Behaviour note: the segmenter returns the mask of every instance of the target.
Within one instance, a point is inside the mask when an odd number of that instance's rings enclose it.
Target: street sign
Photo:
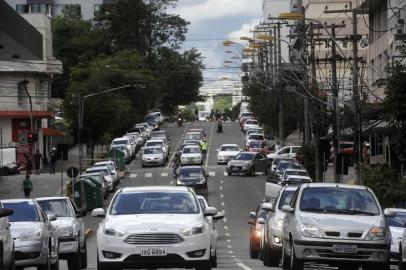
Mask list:
[[[71,167],[67,169],[67,173],[68,177],[72,178],[76,178],[78,176],[79,172],[79,170],[75,167]]]

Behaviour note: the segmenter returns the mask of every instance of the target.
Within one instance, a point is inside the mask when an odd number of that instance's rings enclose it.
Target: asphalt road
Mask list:
[[[208,204],[215,207],[220,211],[225,210],[225,217],[223,221],[219,221],[217,226],[219,231],[218,248],[218,269],[241,269],[245,270],[268,269],[281,269],[280,267],[276,268],[264,267],[262,261],[250,259],[249,254],[249,236],[248,213],[256,209],[258,202],[262,200],[264,191],[265,176],[259,174],[253,177],[237,176],[228,176],[225,172],[225,165],[219,166],[216,161],[216,151],[222,143],[236,143],[243,147],[243,136],[237,123],[224,123],[224,134],[216,134],[216,123],[204,122],[195,122],[193,123],[186,123],[180,128],[172,124],[168,124],[163,127],[169,133],[171,145],[171,157],[186,130],[190,128],[203,128],[208,135],[209,147],[205,169],[210,174]],[[176,184],[172,175],[172,170],[168,164],[164,167],[154,168],[141,168],[140,160],[138,156],[127,168],[129,173],[121,181],[121,186],[171,185]],[[88,269],[96,269],[96,232],[100,219],[91,217],[89,213],[85,218],[86,227],[93,230],[87,241],[88,251]],[[335,269],[316,265],[309,265],[307,269]],[[60,267],[63,270],[67,269],[66,262],[62,261]]]

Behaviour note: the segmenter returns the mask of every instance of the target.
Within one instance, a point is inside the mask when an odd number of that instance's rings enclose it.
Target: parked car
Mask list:
[[[253,128],[258,128],[260,127],[259,124],[258,120],[254,119],[250,119],[246,120],[243,126],[243,130],[245,133],[248,129]]]
[[[14,241],[10,229],[9,216],[13,215],[14,210],[9,208],[4,208],[2,205],[0,208],[0,246],[1,250],[0,259],[1,264],[0,265],[0,269],[15,270],[15,260]]]
[[[223,164],[228,162],[240,153],[241,151],[240,147],[236,144],[222,144],[218,150],[217,148],[217,163],[219,164]]]
[[[295,159],[297,154],[297,153],[301,147],[302,146],[286,146],[288,147],[284,147],[273,153],[269,154],[268,153],[268,158],[273,159],[277,158],[278,157],[282,157]]]
[[[281,181],[282,185],[299,185],[307,183],[311,183],[312,181],[312,179],[308,176],[293,175],[289,175],[286,179],[287,180]]]
[[[183,186],[192,187],[195,191],[196,193],[201,194],[207,195],[208,193],[208,180],[209,176],[201,166],[187,166],[185,167],[181,167],[178,174],[176,184],[178,186]]]
[[[142,127],[144,126],[135,126],[127,130],[127,133],[139,133],[142,139],[142,143],[145,143],[148,138],[147,134],[145,130],[146,129]]]
[[[246,147],[246,151],[251,152],[260,152],[266,154],[268,152],[269,152],[267,145],[264,141],[261,141],[251,140],[247,146]]]
[[[115,145],[117,146],[112,146],[111,149],[115,149],[121,151],[124,155],[123,157],[126,163],[128,164],[131,160],[132,156],[131,158],[130,153],[128,149],[125,145]]]
[[[260,128],[253,127],[255,128],[248,128],[245,134],[245,139],[248,139],[248,136],[252,134],[261,134],[265,136],[264,133],[263,129],[259,127]]]
[[[395,216],[388,216],[386,217],[386,221],[389,227],[391,234],[392,238],[391,247],[391,258],[397,261],[398,261],[400,256],[401,256],[400,251],[400,243],[404,232],[406,227],[406,209],[400,208],[386,208],[384,211],[385,214],[392,212],[395,213]]]
[[[147,265],[154,268],[184,268],[211,269],[212,249],[215,249],[212,239],[211,227],[206,217],[218,214],[216,208],[208,207],[203,212],[194,192],[190,188],[184,187],[162,186],[151,186],[149,187],[127,187],[119,190],[114,197],[107,211],[101,208],[93,210],[92,215],[98,217],[105,217],[97,231],[97,269],[104,270],[130,267],[135,268],[143,268]]]
[[[257,222],[260,224],[263,224],[263,230],[260,250],[260,254],[262,254],[263,263],[265,266],[278,267],[281,257],[282,249],[282,234],[283,224],[285,213],[282,209],[283,206],[289,204],[297,188],[298,187],[292,186],[285,186],[280,192],[276,200],[266,218],[259,219]]]
[[[265,136],[263,134],[253,133],[249,135],[248,135],[246,140],[245,142],[245,146],[247,147],[249,146],[250,142],[254,141],[258,141],[265,142]]]
[[[107,200],[109,191],[109,186],[108,181],[106,175],[106,173],[101,171],[101,172],[86,173],[82,173],[80,176],[81,180],[83,178],[92,177],[96,178],[99,183],[100,183],[102,187],[103,199],[106,200]],[[112,185],[112,184],[113,183],[109,184]]]
[[[162,148],[165,157],[165,161],[168,158],[170,150],[170,145],[169,147],[168,143],[164,137],[153,137],[152,139],[148,140],[145,144],[144,148],[153,147],[158,147]]]
[[[286,180],[288,176],[292,175],[307,176],[308,176],[308,172],[304,169],[286,169],[283,174],[281,180],[282,181]]]
[[[134,148],[131,144],[130,139],[127,137],[123,137],[121,138],[117,138],[113,140],[111,144],[111,148],[116,147],[123,147],[123,146],[127,149],[130,159],[135,155]]]
[[[271,210],[272,208],[272,204],[265,201],[262,201],[258,206],[255,212],[250,212],[249,215],[248,224],[251,225],[250,228],[250,240],[249,244],[250,256],[253,259],[259,258],[258,257],[260,249],[260,244],[262,236],[263,230],[263,224],[257,223],[257,220],[260,218],[265,219],[267,215]]]
[[[87,269],[87,248],[85,236],[85,229],[82,217],[87,213],[79,210],[71,199],[67,197],[45,197],[36,199],[39,204],[46,215],[54,215],[58,218],[51,223],[58,236],[59,247],[58,248],[59,258],[62,259],[67,260],[68,270]]]
[[[112,192],[116,190],[116,185],[117,187],[118,183],[115,179],[110,170],[109,167],[105,166],[101,166],[97,167],[86,168],[86,173],[103,173],[104,176],[107,182],[109,192]]]
[[[187,132],[183,138],[185,140],[198,140],[198,141],[202,139],[203,138],[200,132]]]
[[[404,230],[400,243],[399,248],[399,252],[400,254],[398,262],[398,270],[406,270],[406,230]]]
[[[275,169],[275,173],[277,174],[280,179],[282,179],[283,174],[286,169],[303,169],[303,167],[299,164],[295,162],[289,161],[283,161],[279,162]]]
[[[146,136],[147,139],[149,139],[151,135],[152,131],[152,130],[147,123],[138,123],[140,124],[136,124],[135,127],[140,127],[142,131],[143,131]]]
[[[141,133],[135,132],[127,132],[125,136],[128,137],[132,137],[136,144],[136,151],[138,151],[142,146],[144,142],[144,141],[141,135],[139,134]]]
[[[291,158],[287,157],[275,157],[273,160],[269,169],[273,172],[276,172],[276,169],[280,162],[293,162],[291,163],[295,162],[295,160]],[[266,156],[269,157],[269,156],[270,155]]]
[[[181,165],[202,165],[203,163],[203,158],[201,150],[199,146],[191,145],[186,145],[183,149],[181,157]]]
[[[207,136],[206,135],[206,134],[203,129],[199,128],[193,128],[188,130],[190,131],[188,132],[199,132],[202,138]]]
[[[290,204],[282,207],[285,214],[283,229],[282,268],[303,269],[305,262],[314,262],[338,265],[340,269],[358,269],[361,264],[363,269],[381,269],[386,270],[390,269],[390,254],[391,234],[386,222],[384,214],[372,190],[364,186],[338,184],[334,183],[313,183],[301,185],[297,190]],[[396,213],[387,213],[387,216],[394,216]]]
[[[142,156],[142,167],[150,166],[153,165],[164,166],[166,162],[167,158],[167,155],[162,146],[152,146],[148,147],[144,147],[143,149]]]
[[[16,268],[35,267],[39,270],[55,270],[59,269],[59,265],[58,248],[59,244],[57,235],[52,231],[51,222],[56,220],[56,216],[51,214],[47,216],[44,213],[38,203],[33,199],[9,199],[0,201],[3,207],[13,209],[14,213],[9,216],[11,234],[14,240],[15,260]]]
[[[112,176],[116,179],[114,179],[117,184],[118,182],[119,184],[120,180],[119,172],[113,160],[108,160],[104,161],[97,162],[92,166],[95,167],[100,167],[107,166],[112,174]]]
[[[267,173],[268,163],[269,165],[269,160],[265,155],[261,153],[247,152],[240,152],[238,155],[228,162],[226,168],[228,175],[237,174],[241,174],[253,176],[257,172],[263,172]]]

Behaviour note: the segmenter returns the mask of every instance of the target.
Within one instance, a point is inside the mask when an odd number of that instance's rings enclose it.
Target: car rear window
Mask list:
[[[22,222],[39,221],[39,216],[36,207],[34,203],[30,201],[25,201],[23,202],[3,202],[3,207],[13,209],[14,211],[13,215],[9,216],[9,221],[12,222]]]

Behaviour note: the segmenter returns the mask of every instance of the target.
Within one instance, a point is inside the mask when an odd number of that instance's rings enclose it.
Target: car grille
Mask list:
[[[331,258],[350,259],[355,259],[362,260],[367,259],[374,253],[371,251],[358,251],[357,253],[353,254],[344,254],[334,253],[333,251],[329,250],[320,249],[316,249],[316,251],[320,257],[325,258]]]
[[[161,233],[163,234],[134,234],[129,236],[125,241],[126,243],[131,244],[137,245],[162,244],[175,244],[183,242],[183,238],[176,234],[167,234]]]
[[[347,234],[339,232],[333,231],[327,231],[325,232],[326,236],[333,237],[340,237],[357,238],[361,238],[363,234],[362,233],[354,232],[348,232]]]
[[[230,166],[230,169],[234,171],[241,171],[242,170],[242,166]]]
[[[15,254],[15,260],[17,261],[26,260],[35,259],[39,257],[40,257],[41,253],[39,252],[25,252],[15,251],[14,256]]]

